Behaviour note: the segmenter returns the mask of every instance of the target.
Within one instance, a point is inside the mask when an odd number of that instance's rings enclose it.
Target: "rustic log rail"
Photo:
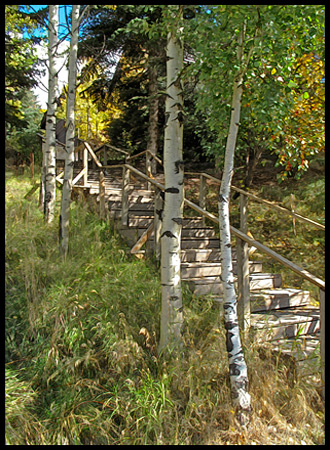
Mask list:
[[[319,288],[320,314],[320,344],[322,379],[324,385],[325,339],[325,282],[309,272],[246,234],[247,202],[247,198],[250,198],[306,223],[316,226],[320,229],[326,228],[322,225],[273,203],[258,197],[232,185],[232,189],[241,194],[240,206],[241,212],[241,231],[231,225],[231,231],[238,239],[240,249],[238,278],[239,282],[239,298],[244,300],[240,302],[241,313],[243,317],[242,330],[248,330],[250,322],[248,259],[248,246],[254,246],[259,250]],[[74,179],[73,186],[84,175],[84,183],[82,187],[88,187],[88,152],[100,173],[99,181],[100,193],[100,214],[104,215],[105,205],[104,197],[105,191],[103,170],[118,167],[123,168],[122,209],[122,223],[127,225],[128,213],[128,190],[130,173],[133,173],[155,187],[155,194],[159,197],[159,191],[165,191],[165,186],[137,169],[127,162],[148,152],[154,157],[152,153],[147,150],[131,157],[125,155],[126,163],[112,165],[102,164],[88,142],[84,142],[78,147],[83,147],[83,169]],[[200,187],[200,206],[184,198],[184,203],[202,216],[212,221],[218,225],[220,220],[213,214],[207,211],[205,198],[206,188],[205,177],[219,184],[220,180],[206,173],[198,173],[201,182]],[[155,214],[153,222],[132,248],[134,254],[138,251],[153,231],[159,228]],[[155,248],[158,255],[160,250],[159,239],[160,234],[158,231],[155,235]],[[61,173],[56,179],[62,184]],[[198,174],[195,172],[188,172],[187,174]]]
[[[231,189],[256,201],[276,210],[281,213],[288,215],[300,221],[316,227],[322,230],[326,230],[324,225],[310,219],[294,212],[275,203],[265,199],[263,199],[249,192],[237,187],[232,185]],[[200,177],[200,185],[204,187],[200,189],[200,205],[205,206],[206,202],[205,197],[206,199],[206,185],[205,180],[206,178],[219,185],[221,185],[221,180],[211,175],[204,172],[186,172],[185,175],[196,175]]]

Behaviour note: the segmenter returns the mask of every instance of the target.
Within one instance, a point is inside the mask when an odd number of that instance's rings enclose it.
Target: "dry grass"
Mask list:
[[[27,178],[14,176],[7,181],[6,268],[6,444],[52,445],[177,444],[322,444],[324,440],[324,406],[316,389],[302,380],[293,380],[286,360],[275,361],[267,349],[261,352],[256,336],[245,343],[244,350],[248,366],[253,412],[250,425],[244,431],[237,425],[232,410],[224,332],[216,306],[209,297],[197,298],[184,289],[185,335],[186,348],[179,360],[164,361],[155,354],[159,332],[160,281],[158,273],[147,263],[127,256],[127,249],[110,226],[91,214],[82,205],[72,205],[71,250],[66,262],[60,259],[57,248],[57,224],[45,226],[37,206],[37,192],[30,201],[22,199],[32,185]]]

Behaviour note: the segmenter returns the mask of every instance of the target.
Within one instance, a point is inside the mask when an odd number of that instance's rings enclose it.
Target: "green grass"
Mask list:
[[[161,294],[159,273],[150,263],[132,257],[112,226],[90,213],[84,205],[74,202],[71,212],[70,251],[65,261],[61,258],[58,248],[58,215],[53,224],[45,225],[37,204],[38,191],[28,200],[23,198],[33,185],[28,177],[9,174],[6,180],[6,395],[6,443],[12,445],[182,444],[273,443],[322,443],[324,439],[324,408],[316,389],[299,379],[293,387],[288,385],[283,365],[273,365],[271,358],[260,359],[257,345],[252,341],[246,342],[245,351],[249,369],[250,387],[254,411],[250,428],[244,432],[236,427],[232,410],[224,332],[219,320],[219,312],[209,297],[197,298],[184,289],[185,339],[186,347],[181,360],[162,360],[155,351],[159,337],[159,319]]]

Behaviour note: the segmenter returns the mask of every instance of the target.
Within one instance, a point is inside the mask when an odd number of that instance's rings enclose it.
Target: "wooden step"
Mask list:
[[[187,228],[183,227],[182,230],[182,238],[210,238],[215,238],[216,234],[213,228],[208,227],[202,228]]]
[[[187,261],[192,262],[197,261],[201,262],[212,261],[220,261],[221,256],[219,248],[198,249],[194,249],[190,248],[192,249],[182,249],[181,252],[181,261]]]
[[[283,289],[275,289],[277,290],[269,289],[265,289],[260,292],[256,293],[251,293],[250,302],[251,300],[251,312],[261,312],[269,310],[297,307],[311,304],[310,303],[310,295],[309,291],[302,290],[289,288]]]
[[[181,262],[181,275],[183,279],[187,279],[191,277],[195,278],[200,277],[215,276],[219,276],[221,272],[221,262],[211,262]],[[250,273],[262,272],[262,263],[257,261],[249,261],[249,269]],[[234,274],[237,274],[237,262],[233,260],[233,268]]]
[[[219,276],[209,276],[205,277],[192,277],[182,278],[182,280],[187,282],[190,289],[194,294],[198,296],[210,294],[217,295],[223,295],[223,290],[222,283]],[[250,273],[250,287],[253,287],[254,290],[267,288],[272,289],[279,284],[281,278],[279,274],[272,274]],[[237,280],[235,276],[235,286],[237,292]]]
[[[199,237],[192,238],[186,237],[182,237],[181,242],[181,248],[184,249],[205,249],[214,248],[219,249],[220,245],[219,239],[217,238],[197,238]]]
[[[254,273],[250,275],[250,291],[256,290],[280,288],[282,283],[282,279],[280,274],[266,273]]]
[[[311,335],[316,334],[320,329],[320,322],[319,309],[310,306],[305,308],[296,308],[274,311],[270,311],[267,313],[255,313],[251,314],[251,327],[257,329],[262,332],[262,337],[267,340],[275,340],[287,338],[291,338],[296,336]]]
[[[272,341],[272,348],[276,351],[280,353],[289,354],[294,357],[298,361],[303,361],[309,358],[315,360],[320,354],[320,348],[319,333],[317,332],[312,335],[304,335],[297,337]]]

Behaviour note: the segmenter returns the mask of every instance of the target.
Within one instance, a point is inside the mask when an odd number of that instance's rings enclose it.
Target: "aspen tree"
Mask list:
[[[159,352],[162,352],[165,348],[169,351],[180,348],[182,344],[182,333],[183,321],[181,279],[180,267],[181,263],[181,237],[184,195],[183,188],[183,177],[184,173],[182,156],[183,138],[183,91],[180,78],[183,66],[183,42],[182,35],[183,29],[176,25],[168,34],[167,40],[166,57],[167,79],[164,146],[165,196],[161,240],[161,274],[162,296]],[[175,4],[172,8],[172,19],[178,24],[182,15],[182,7]]]
[[[244,59],[244,45],[245,23],[239,33],[237,49],[237,56],[239,68],[234,80],[230,123],[226,146],[223,174],[219,194],[219,201],[218,205],[219,213],[220,238],[221,260],[221,279],[223,287],[224,297],[224,317],[226,332],[226,344],[229,362],[229,371],[233,404],[237,411],[237,418],[243,426],[248,422],[251,409],[251,400],[248,391],[248,379],[247,368],[241,344],[240,334],[237,311],[237,298],[234,286],[234,280],[232,260],[230,224],[229,213],[230,190],[234,167],[234,156],[240,119],[241,107],[241,101],[243,86],[243,81],[248,62],[250,58],[252,51]]]
[[[67,132],[66,135],[66,150],[65,169],[63,183],[62,197],[60,219],[59,233],[60,247],[62,254],[66,255],[68,251],[69,239],[69,228],[70,210],[72,186],[74,159],[75,118],[75,106],[76,90],[77,68],[77,60],[79,25],[79,13],[80,5],[73,5],[72,10],[72,19],[71,36],[69,62],[68,83],[68,89],[66,121]]]
[[[48,51],[49,63],[48,100],[46,119],[46,140],[44,148],[43,167],[42,180],[41,187],[44,191],[44,195],[42,196],[44,208],[44,214],[45,222],[49,223],[53,221],[56,196],[56,115],[57,102],[58,76],[56,60],[57,59],[58,33],[58,5],[49,5],[49,23],[48,27],[49,35]]]

